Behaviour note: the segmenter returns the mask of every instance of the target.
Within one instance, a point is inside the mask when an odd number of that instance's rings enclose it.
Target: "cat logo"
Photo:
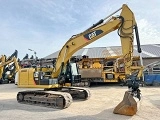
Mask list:
[[[91,39],[95,37],[96,35],[96,31],[93,32],[88,35],[89,39]]]
[[[94,38],[104,32],[101,30],[95,30],[95,31],[85,34],[84,37],[85,39],[90,40]]]

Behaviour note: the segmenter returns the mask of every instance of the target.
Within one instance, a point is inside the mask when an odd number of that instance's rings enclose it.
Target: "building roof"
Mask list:
[[[74,52],[73,56],[81,56],[85,55],[90,57],[88,58],[103,58],[113,56],[118,56],[122,55],[122,53],[121,46],[113,46],[109,47],[97,47],[87,48],[83,48],[79,50],[75,53]],[[142,53],[142,58],[149,58],[156,57],[160,57],[160,44],[150,44],[146,45],[141,45]],[[59,51],[55,52],[43,58],[46,59],[57,58],[58,56]],[[139,56],[139,53],[137,51],[137,47],[138,46],[134,45],[134,50],[133,52],[134,56]]]

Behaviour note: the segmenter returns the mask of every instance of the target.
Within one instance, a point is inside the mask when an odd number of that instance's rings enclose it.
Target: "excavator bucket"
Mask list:
[[[131,116],[135,115],[137,111],[137,103],[133,96],[129,91],[126,91],[123,99],[115,108],[113,112],[113,113],[122,115]]]

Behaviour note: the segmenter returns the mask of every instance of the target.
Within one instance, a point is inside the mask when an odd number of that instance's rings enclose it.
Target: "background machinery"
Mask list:
[[[79,66],[79,71],[81,75],[81,85],[88,86],[90,86],[90,83],[96,82],[97,83],[102,82],[119,83],[122,85],[126,83],[126,75],[124,65],[125,65],[125,61],[123,57],[124,56],[113,56],[105,58],[90,58],[87,56],[82,56],[82,59],[77,63]],[[133,56],[132,62],[131,69],[131,73],[133,73],[138,70],[138,74],[139,73],[137,77],[140,78],[142,78],[143,66],[141,66],[139,60],[140,62],[140,57],[138,56]],[[121,46],[124,47],[126,46]]]
[[[6,60],[6,56],[5,55],[1,55],[0,60],[0,83],[2,84],[3,83],[4,73],[4,68],[6,64],[5,62]]]
[[[128,115],[132,115],[136,114],[137,110],[137,106],[136,102],[133,97],[135,96],[140,99],[140,94],[139,85],[136,80],[129,76],[133,73],[131,68],[133,56],[133,37],[134,29],[136,35],[138,48],[138,52],[141,52],[137,26],[133,12],[129,9],[127,5],[124,4],[122,7],[104,19],[102,19],[98,22],[86,30],[81,33],[72,36],[64,45],[60,51],[57,59],[55,63],[55,67],[51,71],[45,72],[40,68],[24,68],[19,71],[19,76],[18,87],[44,88],[44,90],[22,91],[17,94],[17,101],[21,103],[26,103],[39,104],[51,107],[58,108],[64,108],[68,107],[71,103],[73,98],[78,99],[78,98],[83,99],[87,99],[90,97],[90,93],[88,89],[84,88],[76,87],[70,87],[81,82],[81,76],[79,73],[77,65],[75,62],[75,59],[71,59],[73,54],[80,49],[93,42],[97,40],[107,34],[113,31],[118,30],[118,35],[120,36],[121,40],[122,47],[122,53],[124,61],[125,67],[124,65],[126,77],[128,75],[128,81],[130,81],[128,85],[129,89],[125,94],[123,101],[115,108],[114,113],[119,114]],[[121,9],[122,10],[119,17],[112,16]]]
[[[17,57],[18,52],[16,49],[15,51],[12,55],[7,58],[6,55],[2,55],[0,59],[0,83],[6,83],[11,82],[13,83],[15,79],[15,75],[18,70],[19,70],[19,65]]]

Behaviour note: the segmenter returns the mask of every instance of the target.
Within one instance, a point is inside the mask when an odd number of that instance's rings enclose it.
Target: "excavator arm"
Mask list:
[[[121,8],[116,11],[117,12],[120,10],[122,10],[120,16],[116,17],[112,16],[115,12],[109,16],[104,19],[102,19],[91,27],[79,34],[72,36],[64,45],[59,53],[56,63],[55,72],[53,72],[52,77],[55,78],[59,75],[61,67],[61,63],[63,62],[64,64],[64,66],[67,62],[75,52],[93,42],[97,40],[107,34],[118,29],[119,29],[119,34],[121,39],[122,49],[123,55],[124,55],[126,59],[132,59],[133,49],[133,30],[134,26],[136,26],[135,18],[133,13],[129,8],[128,6],[124,4]],[[131,63],[131,60],[126,63],[126,70],[128,73],[129,74],[127,65],[128,67]]]
[[[133,55],[134,31],[135,30],[137,40],[137,44],[138,52],[140,53],[141,51],[139,38],[137,25],[135,19],[133,12],[130,10],[128,6],[124,4],[122,7],[110,15],[103,19],[98,22],[83,32],[79,34],[73,36],[68,40],[59,53],[56,63],[55,72],[54,71],[51,77],[56,78],[60,76],[63,68],[67,63],[73,54],[80,49],[93,42],[113,31],[118,30],[118,35],[120,36],[122,49],[122,56],[124,60],[126,77],[127,76],[131,75],[133,69],[131,68],[133,59]],[[135,80],[131,78],[129,79],[132,79],[132,84],[129,84],[128,89],[129,87],[129,91],[126,91],[126,92],[123,99],[121,103],[117,105],[113,112],[116,114],[130,115],[134,115],[137,111],[137,106],[136,102],[133,97],[136,93],[136,98],[137,96],[140,100],[140,95],[139,84],[133,81]],[[119,11],[120,9],[121,11],[120,16],[115,17],[112,15]]]

